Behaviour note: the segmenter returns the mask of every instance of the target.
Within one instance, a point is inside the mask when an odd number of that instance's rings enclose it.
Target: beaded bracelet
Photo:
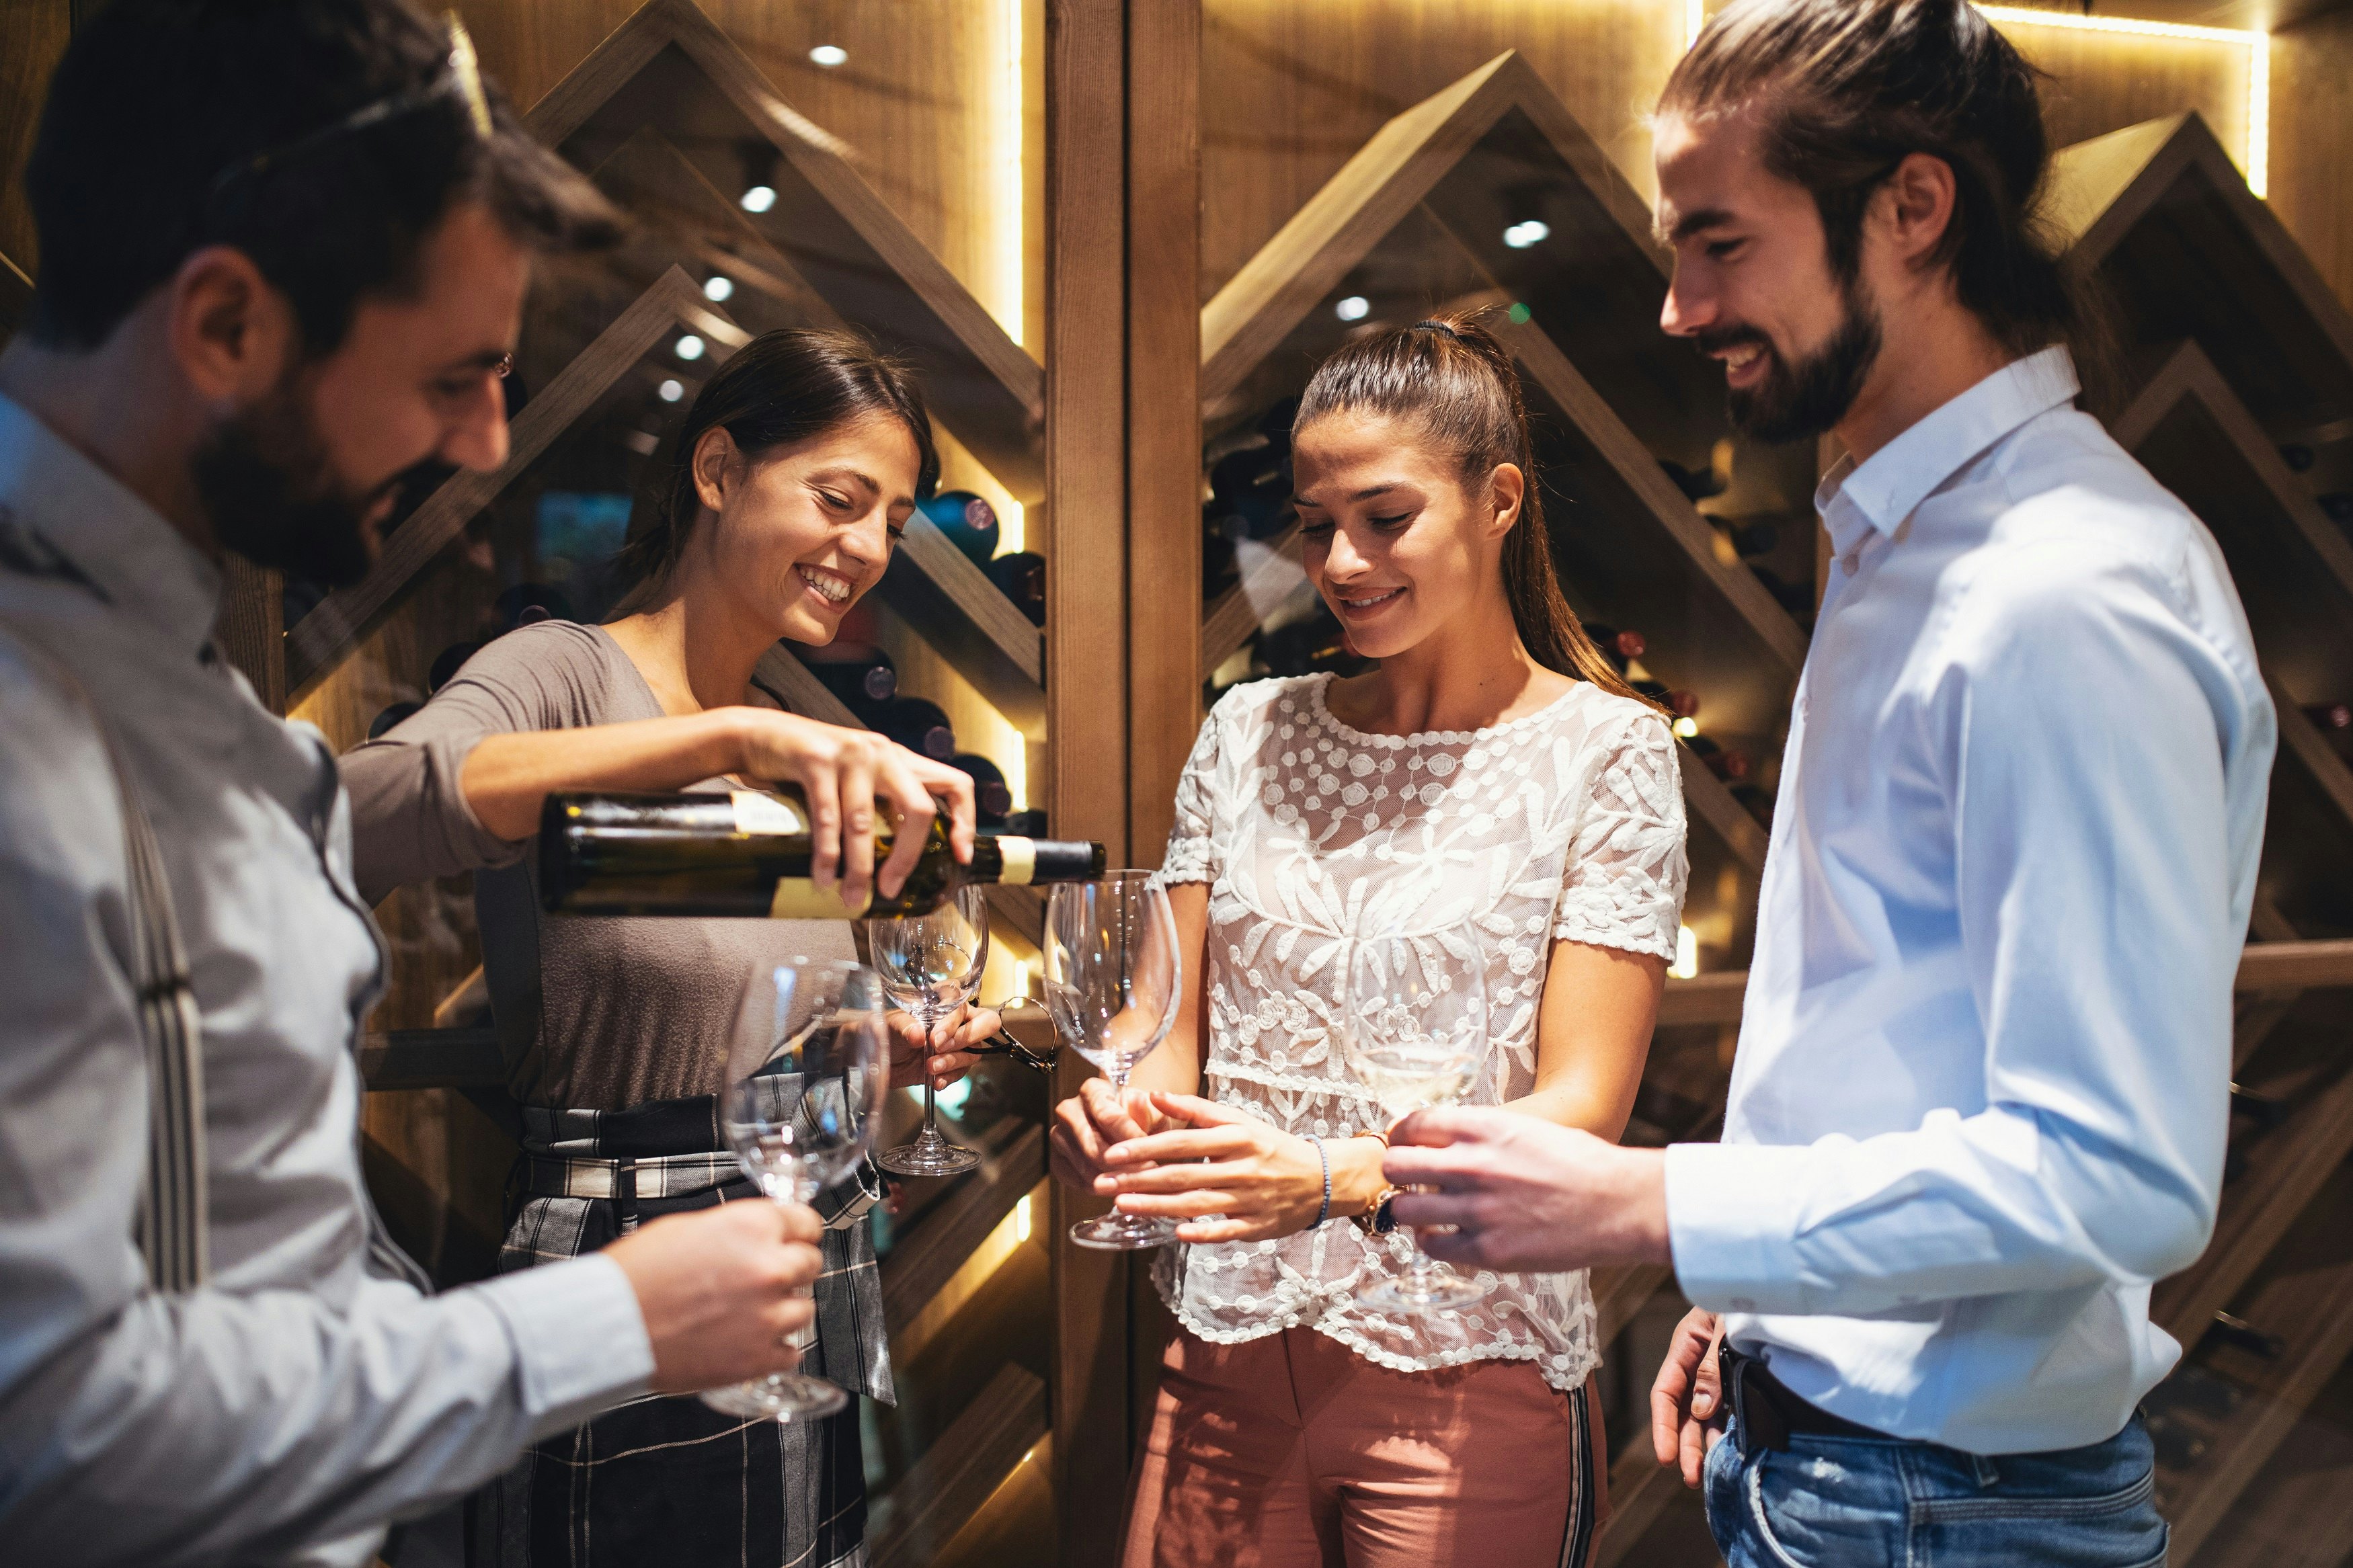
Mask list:
[[[1316,1228],[1325,1222],[1331,1212],[1332,1186],[1328,1153],[1322,1137],[1312,1133],[1304,1135],[1316,1145],[1323,1169],[1323,1198],[1317,1214],[1308,1229]]]

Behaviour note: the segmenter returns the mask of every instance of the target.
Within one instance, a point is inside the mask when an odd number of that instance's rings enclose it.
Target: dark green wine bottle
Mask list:
[[[807,816],[797,786],[720,794],[551,794],[544,802],[539,840],[540,895],[549,912],[590,915],[866,919],[924,914],[938,908],[962,885],[972,882],[1022,884],[1094,879],[1103,875],[1107,855],[1102,843],[977,836],[969,865],[955,862],[943,817],[934,821],[917,865],[895,897],[874,892],[861,909],[847,908],[839,894],[811,881],[812,848]],[[892,845],[887,821],[877,835],[877,867]]]

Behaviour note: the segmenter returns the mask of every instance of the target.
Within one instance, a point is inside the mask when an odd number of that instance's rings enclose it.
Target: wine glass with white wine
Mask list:
[[[1058,884],[1050,894],[1043,941],[1044,1002],[1062,1041],[1104,1072],[1115,1095],[1124,1093],[1131,1071],[1166,1037],[1175,1020],[1182,994],[1182,967],[1171,907],[1164,890],[1153,884],[1151,873],[1122,869],[1093,881]],[[1107,1250],[1138,1250],[1163,1246],[1177,1238],[1172,1221],[1113,1213],[1073,1226],[1071,1237],[1081,1246]]]
[[[778,1203],[806,1202],[850,1174],[870,1148],[887,1094],[890,1072],[889,1035],[882,988],[872,971],[853,963],[796,957],[774,969],[775,1028],[737,1044],[721,1099],[722,1129],[744,1173]],[[839,1387],[800,1373],[781,1373],[703,1393],[704,1403],[730,1415],[787,1422],[818,1419],[845,1406],[848,1395]]]
[[[1476,930],[1468,926],[1432,934],[1369,938],[1357,942],[1350,960],[1341,1031],[1349,1067],[1371,1089],[1389,1125],[1418,1110],[1452,1103],[1472,1087],[1485,1061],[1489,1047],[1487,994]],[[1409,1230],[1398,1230],[1411,1247],[1409,1266],[1397,1277],[1375,1279],[1356,1290],[1355,1300],[1379,1310],[1422,1313],[1472,1306],[1490,1294],[1492,1284],[1466,1279],[1427,1256]]]

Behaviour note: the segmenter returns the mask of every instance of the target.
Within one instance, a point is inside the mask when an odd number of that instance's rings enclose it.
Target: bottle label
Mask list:
[[[809,832],[809,826],[791,803],[775,795],[759,791],[738,790],[730,793],[737,834],[751,836],[786,836]]]
[[[1029,885],[1034,879],[1037,858],[1034,841],[1027,837],[997,836],[996,843],[1002,858],[1001,883],[1010,885]]]
[[[776,883],[768,916],[773,919],[845,921],[863,919],[864,910],[851,911],[836,890],[823,889],[805,878],[782,878]]]

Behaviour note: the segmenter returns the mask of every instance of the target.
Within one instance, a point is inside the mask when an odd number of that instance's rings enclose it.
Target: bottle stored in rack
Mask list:
[[[967,490],[948,490],[918,503],[922,511],[974,564],[984,566],[997,552],[999,536],[999,522],[993,507],[985,498]]]

